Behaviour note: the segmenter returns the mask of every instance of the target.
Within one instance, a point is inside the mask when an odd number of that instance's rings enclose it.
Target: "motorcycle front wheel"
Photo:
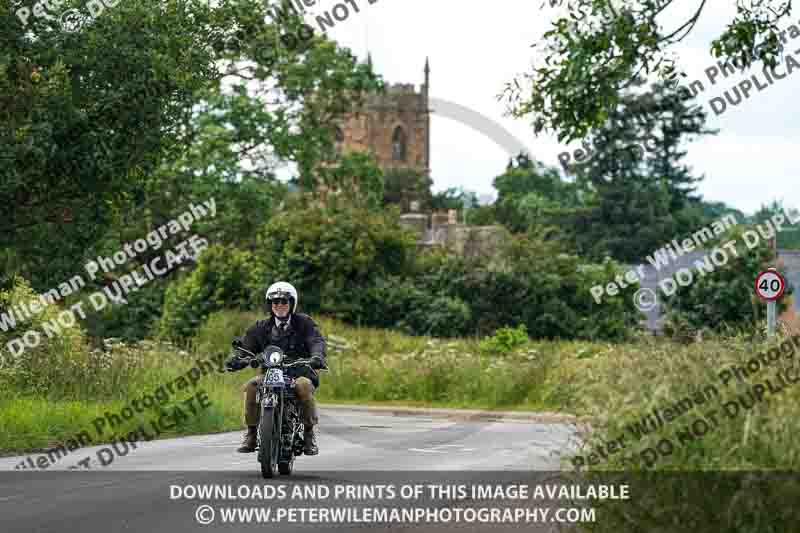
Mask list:
[[[259,450],[258,459],[260,463],[263,478],[272,478],[278,470],[278,463],[280,435],[280,424],[276,422],[276,410],[273,408],[266,408],[262,411],[258,429],[259,439]]]
[[[287,408],[286,412],[287,416],[285,422],[287,428],[289,428],[289,437],[290,441],[286,450],[285,451],[289,456],[284,455],[278,465],[280,474],[285,475],[291,475],[295,459],[297,434],[299,429],[298,425],[296,407],[291,404]]]

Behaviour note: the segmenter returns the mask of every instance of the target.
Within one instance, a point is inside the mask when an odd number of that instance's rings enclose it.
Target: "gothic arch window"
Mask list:
[[[406,135],[401,126],[397,126],[394,131],[392,138],[392,144],[393,160],[398,161],[406,161]]]

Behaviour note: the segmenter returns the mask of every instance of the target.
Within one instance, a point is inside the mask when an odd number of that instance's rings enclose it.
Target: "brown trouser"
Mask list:
[[[318,416],[313,395],[315,388],[311,380],[305,377],[298,377],[295,382],[295,393],[301,408],[303,418],[304,428],[307,431],[318,423]],[[265,375],[258,375],[247,382],[243,388],[245,399],[245,423],[249,426],[256,426],[259,422],[261,407],[256,400],[257,393],[257,389]]]

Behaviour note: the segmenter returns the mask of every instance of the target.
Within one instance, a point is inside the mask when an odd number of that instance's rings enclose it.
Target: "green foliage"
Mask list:
[[[109,353],[109,349],[90,349],[85,333],[76,323],[71,324],[66,315],[62,316],[67,310],[58,304],[48,304],[38,313],[26,320],[17,321],[16,327],[6,332],[0,332],[0,397],[11,393],[59,399],[69,398],[74,399],[109,396],[141,366],[141,360],[131,353]],[[16,277],[10,290],[0,291],[0,309],[7,313],[13,306],[30,302],[37,295],[23,278]],[[23,352],[12,352],[8,344],[23,336],[27,332],[35,332],[41,340],[36,347],[25,346]],[[45,332],[45,324],[49,324],[51,334]],[[28,338],[33,339],[35,334],[29,333]]]
[[[777,240],[777,245],[779,249],[800,250],[800,228],[793,228],[781,231],[778,235]]]
[[[195,353],[211,355],[222,353],[229,354],[233,337],[242,336],[247,329],[255,323],[257,314],[254,318],[253,313],[247,313],[228,310],[220,310],[209,315],[207,319],[197,331],[192,340],[192,348]]]
[[[775,264],[776,257],[768,242],[757,233],[755,227],[735,226],[707,246],[710,254],[714,247],[720,247],[728,256],[727,264],[715,267],[714,272],[703,274],[696,268],[692,268],[693,282],[687,286],[679,286],[675,293],[665,300],[666,316],[665,333],[672,335],[684,335],[699,330],[709,330],[719,332],[734,330],[757,323],[766,317],[766,307],[754,293],[754,283],[758,273]],[[785,310],[787,297],[793,292],[788,286],[786,292],[777,303],[778,314]],[[744,235],[747,231],[753,243],[753,233],[758,239],[758,245],[751,249],[747,246]],[[722,244],[735,240],[735,254]]]
[[[208,7],[192,2],[184,10],[149,0],[110,8],[80,32],[65,34],[56,18],[31,17],[27,29],[16,16],[8,15],[0,48],[0,93],[6,101],[4,108],[15,111],[4,117],[0,135],[8,164],[0,165],[0,203],[15,206],[0,222],[5,229],[2,245],[13,245],[26,262],[35,288],[62,281],[74,272],[76,259],[113,220],[115,203],[140,190],[144,175],[177,141],[170,131],[178,129],[185,112],[191,108],[193,91],[211,81],[216,74],[206,67],[214,60],[202,46],[185,46],[208,20]],[[182,48],[193,51],[191,59],[170,52]],[[51,246],[53,238],[59,240],[59,246]]]
[[[328,190],[337,191],[333,197],[326,195],[326,201],[330,204],[341,198],[353,205],[370,209],[375,209],[383,205],[384,193],[384,183],[383,172],[379,167],[374,155],[360,152],[352,152],[336,159],[335,162],[325,165],[317,171],[318,184],[324,185]]]
[[[510,161],[505,172],[494,179],[493,184],[498,192],[498,198],[493,207],[495,219],[513,232],[524,232],[536,225],[551,223],[563,209],[572,208],[581,205],[581,194],[575,183],[563,181],[557,169],[542,164],[523,155]]]
[[[714,222],[728,215],[733,215],[737,221],[745,221],[747,217],[740,211],[722,202],[709,202],[699,198],[689,197],[685,207],[675,214],[675,217],[678,228],[676,234],[683,235],[691,233],[702,227],[707,226]]]
[[[686,209],[697,202],[693,195],[698,180],[683,162],[686,152],[681,150],[684,136],[716,133],[704,128],[705,114],[701,109],[689,109],[674,92],[657,83],[644,93],[630,93],[621,98],[617,106],[610,110],[607,122],[592,134],[593,155],[589,161],[573,169],[580,189],[586,192],[587,201],[583,207],[564,213],[561,219],[565,239],[573,245],[580,254],[598,262],[608,255],[619,261],[636,264],[647,254],[680,233],[690,230],[699,218],[698,213]]]
[[[422,173],[410,168],[393,168],[385,170],[384,177],[385,186],[384,193],[384,204],[400,204],[405,197],[411,200],[417,200],[420,204],[420,210],[425,210],[432,207],[432,195],[431,191],[432,181],[430,177]]]
[[[484,338],[479,345],[482,352],[492,354],[506,354],[528,343],[530,339],[527,334],[527,329],[525,324],[521,324],[515,328],[509,327],[499,328],[494,335]]]
[[[587,264],[577,256],[565,253],[559,242],[544,240],[533,234],[515,236],[504,252],[506,268],[502,270],[477,270],[467,276],[462,295],[480,294],[472,306],[479,334],[485,334],[502,326],[524,323],[531,338],[623,339],[627,337],[639,319],[632,303],[633,286],[623,289],[619,297],[597,305],[589,295],[591,286],[605,283],[623,270],[621,266],[609,261],[601,265]]]
[[[770,204],[766,205],[762,204],[760,209],[751,216],[747,218],[747,222],[753,224],[757,224],[765,222],[776,215],[784,215],[786,209],[783,204],[783,201],[773,200]]]
[[[186,339],[192,336],[211,313],[223,309],[249,309],[257,307],[261,302],[262,290],[266,290],[266,260],[250,252],[220,245],[213,245],[201,252],[196,269],[187,276],[175,282],[168,287],[164,300],[163,313],[157,330],[162,337],[174,339]]]
[[[44,323],[56,320],[60,309],[55,305],[49,305],[29,320],[22,320],[12,308],[16,305],[27,303],[35,298],[36,294],[25,279],[15,275],[7,281],[8,289],[0,290],[0,311],[8,316],[13,316],[17,319],[14,327],[9,323],[0,333],[0,376],[4,385],[17,380],[24,381],[31,377],[31,372],[27,365],[36,359],[33,354],[43,352],[45,356],[52,355],[54,359],[60,355],[69,352],[72,345],[81,347],[83,342],[82,335],[79,329],[69,328],[65,335],[55,337],[51,339],[42,333]],[[37,348],[24,347],[22,354],[16,355],[10,348],[9,343],[16,339],[18,351],[22,336],[28,331],[36,331],[44,338]]]
[[[341,318],[367,326],[395,328],[411,335],[429,335],[439,337],[453,337],[471,332],[472,326],[472,316],[470,307],[464,300],[443,291],[435,291],[418,283],[412,278],[393,277],[383,280],[377,280],[373,286],[363,288],[354,300],[357,305],[350,313],[341,314]]]
[[[447,210],[452,209],[460,211],[465,208],[469,209],[479,207],[476,193],[471,191],[467,191],[462,187],[452,187],[438,193],[433,194],[430,201],[429,208],[437,210]]]
[[[50,388],[49,394],[43,394],[33,382],[24,382],[0,389],[0,451],[50,448],[66,441],[81,431],[90,432],[95,443],[109,442],[117,435],[125,435],[151,420],[159,418],[160,413],[180,407],[188,418],[179,417],[180,424],[166,431],[162,437],[201,434],[238,429],[241,423],[241,401],[240,390],[242,377],[212,372],[201,376],[196,385],[186,388],[179,384],[170,391],[164,386],[174,383],[179,376],[185,376],[198,360],[208,360],[210,355],[200,352],[191,354],[168,343],[145,341],[130,344],[107,338],[100,349],[78,351],[72,357],[85,360],[83,365],[73,368],[69,361],[47,362],[53,370],[63,374],[60,380],[70,388]],[[109,413],[120,414],[125,407],[132,407],[133,418],[122,417],[123,422],[98,434],[93,422]],[[193,414],[181,403],[201,392],[206,392],[212,405]],[[159,387],[170,396],[163,404],[157,396],[155,404],[138,412],[133,401],[139,402],[146,395],[152,396]],[[61,459],[60,467],[72,466],[86,454],[85,450],[75,450],[75,454]]]
[[[588,131],[603,124],[621,99],[622,93],[642,73],[659,73],[663,81],[677,86],[679,73],[671,56],[672,48],[691,32],[704,9],[711,9],[709,2],[701,2],[684,23],[665,28],[659,16],[673,4],[674,0],[617,2],[606,0],[554,0],[549,3],[563,8],[549,31],[545,32],[543,42],[536,45],[542,50],[531,73],[524,75],[524,81],[516,80],[506,85],[505,94],[515,116],[530,118],[536,132],[556,131],[560,140],[582,139]],[[755,59],[774,66],[780,47],[777,22],[787,17],[792,3],[779,0],[767,0],[763,2],[736,2],[737,15],[710,47],[714,56],[748,65]]]
[[[356,306],[353,312],[341,318],[365,325],[380,327],[400,327],[409,333],[452,337],[460,335],[488,335],[502,327],[524,325],[532,338],[550,338],[625,339],[639,317],[632,304],[633,287],[622,289],[621,296],[596,305],[590,295],[591,286],[606,283],[624,269],[610,260],[601,265],[584,264],[577,256],[565,254],[557,242],[544,241],[533,235],[522,235],[514,238],[507,250],[501,251],[503,268],[491,268],[445,253],[432,253],[418,259],[410,276],[382,280],[371,286],[362,286],[357,292]]]
[[[695,532],[775,532],[792,530],[797,522],[797,509],[790,502],[798,496],[796,478],[789,473],[797,469],[800,452],[797,439],[800,389],[792,386],[770,391],[750,409],[740,407],[757,384],[779,383],[778,372],[795,375],[798,369],[796,340],[780,335],[766,344],[742,337],[726,338],[706,334],[700,342],[684,344],[650,336],[640,338],[635,344],[608,346],[600,357],[570,364],[563,360],[549,375],[545,387],[569,391],[561,401],[591,420],[591,427],[580,431],[581,453],[588,466],[577,473],[583,482],[627,483],[642,497],[636,500],[609,502],[598,505],[597,516],[604,516],[588,530],[600,533],[644,531],[676,531],[675,512],[680,513],[680,529]],[[734,379],[722,386],[719,376],[720,370],[746,367],[749,360],[765,360],[773,349],[782,356],[741,380]],[[667,407],[677,416],[637,439],[628,427]],[[708,391],[709,384],[716,386],[716,395],[708,394],[706,401],[683,413],[674,406],[701,389]],[[655,449],[664,438],[674,444],[671,452],[661,454],[649,465],[647,448]],[[740,404],[737,414],[714,417],[714,412],[723,413],[727,404]],[[703,419],[709,423],[711,431],[691,430],[691,424]],[[624,448],[610,449],[606,445],[624,435]],[[599,465],[588,455],[602,447],[610,454],[597,454]]]
[[[398,223],[396,210],[381,212],[354,206],[341,206],[330,209],[309,208],[278,213],[258,232],[259,253],[274,279],[283,279],[293,284],[301,294],[300,306],[307,311],[350,315],[357,306],[355,302],[358,294],[377,280],[406,272],[411,262],[415,241],[414,235]]]
[[[83,324],[88,336],[95,338],[118,338],[128,342],[143,340],[155,332],[161,315],[169,280],[162,278],[156,278],[137,290],[126,295],[127,304],[117,305],[112,302],[99,311],[95,311],[88,301],[83,307],[87,312],[87,317]]]
[[[468,209],[466,214],[467,218],[467,224],[475,226],[487,226],[501,224],[497,219],[495,204],[490,205],[483,205],[472,209]]]
[[[280,187],[273,187],[276,162],[295,162],[305,171],[312,169],[331,152],[328,125],[344,114],[363,93],[381,87],[377,75],[350,52],[323,36],[316,36],[303,50],[283,47],[273,55],[282,29],[268,19],[263,1],[251,0],[216,3],[144,0],[115,5],[76,32],[64,32],[56,18],[31,16],[27,28],[9,6],[0,47],[0,100],[5,111],[0,127],[0,204],[13,208],[0,211],[0,248],[14,248],[13,271],[24,275],[36,290],[45,290],[75,274],[100,245],[114,240],[131,212],[143,212],[132,229],[137,233],[146,224],[172,218],[176,209],[213,195],[221,206],[219,224],[201,225],[200,232],[217,244],[246,238],[265,221],[274,202],[280,201]],[[85,9],[84,2],[70,0],[59,7]],[[268,93],[270,105],[263,104]]]
[[[324,376],[325,386],[319,390],[326,402],[396,402],[406,405],[491,408],[533,407],[544,391],[542,386],[549,370],[555,367],[558,356],[545,342],[529,350],[521,350],[500,358],[480,353],[477,339],[449,339],[445,341],[424,336],[406,336],[396,331],[361,327],[356,328],[321,316],[318,322],[323,332],[331,341],[331,373]]]

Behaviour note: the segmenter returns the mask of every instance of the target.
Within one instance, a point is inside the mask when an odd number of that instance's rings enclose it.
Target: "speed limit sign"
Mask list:
[[[786,287],[786,282],[782,275],[776,270],[771,269],[762,272],[756,277],[755,287],[756,293],[762,300],[771,301],[775,301],[783,295]]]

